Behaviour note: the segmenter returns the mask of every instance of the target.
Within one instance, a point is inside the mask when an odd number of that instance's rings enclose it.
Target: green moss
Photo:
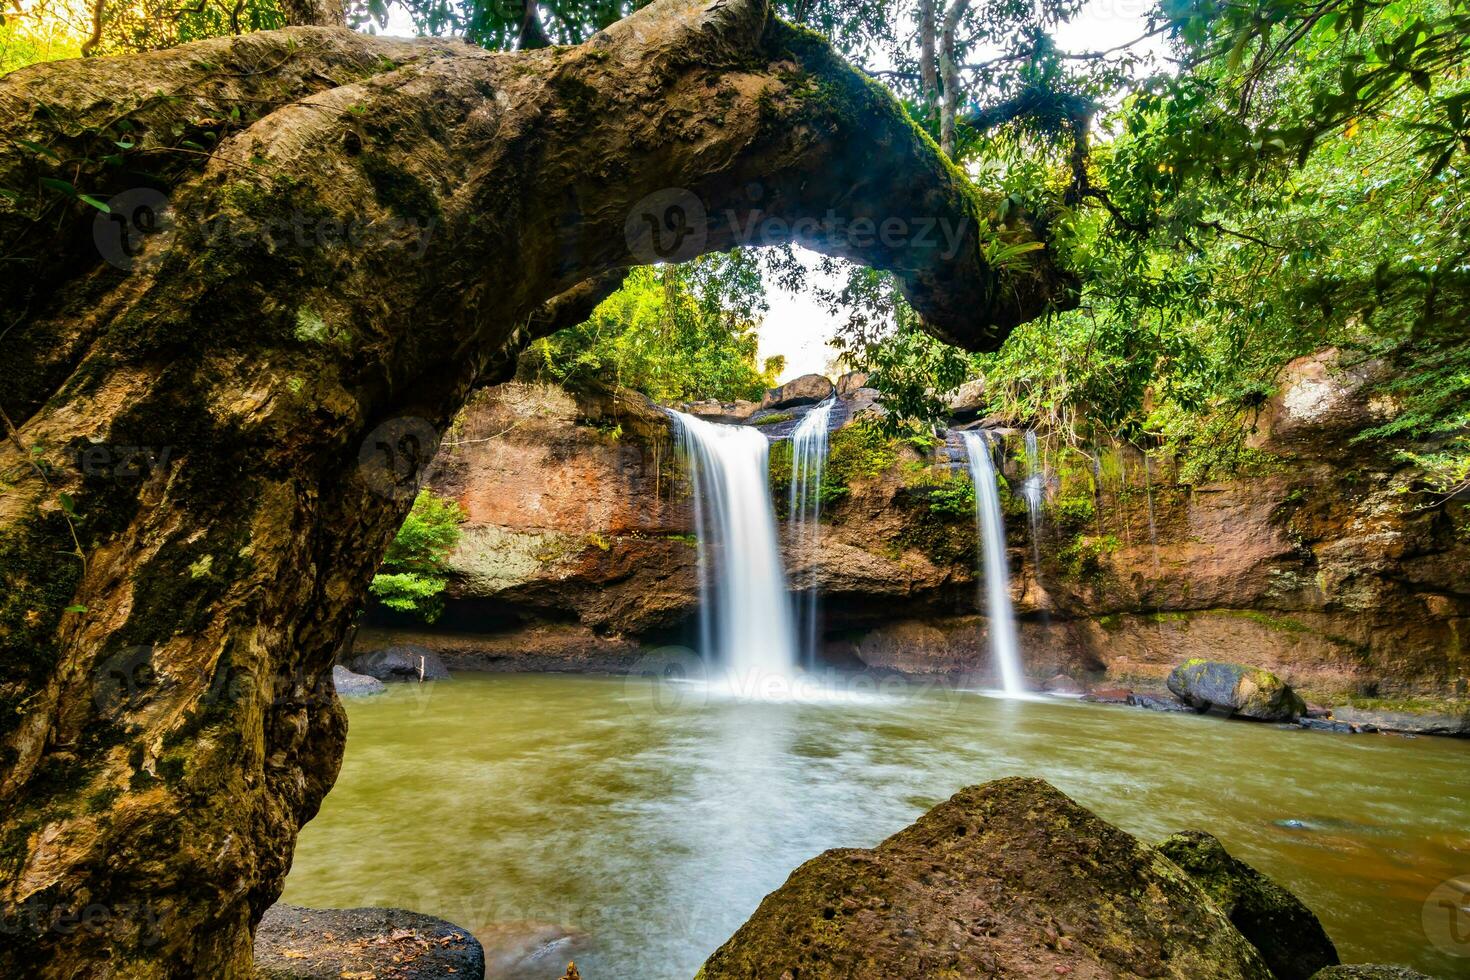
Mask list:
[[[899,458],[899,447],[897,441],[886,436],[874,425],[863,421],[841,428],[830,437],[828,458],[823,482],[846,488],[859,481],[876,479],[896,464]]]
[[[1228,610],[1229,614],[1238,618],[1246,619],[1276,631],[1282,632],[1307,634],[1316,632],[1313,628],[1297,620],[1286,617],[1273,616],[1267,613],[1255,610]]]
[[[939,565],[973,566],[978,559],[978,544],[974,520],[974,487],[968,480],[954,479],[945,485],[934,485],[906,488],[895,496],[894,503],[905,510],[905,516],[894,544],[901,549],[917,549]]]
[[[1120,547],[1120,541],[1113,535],[1085,536],[1076,537],[1056,554],[1056,559],[1065,574],[1075,579],[1094,578],[1101,576],[1106,570],[1106,557]]]
[[[780,412],[752,420],[750,424],[754,426],[770,426],[792,421],[796,417],[793,413],[787,412]]]

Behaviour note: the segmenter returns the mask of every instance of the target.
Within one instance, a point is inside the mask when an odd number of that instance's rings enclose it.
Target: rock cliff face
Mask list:
[[[1028,470],[1021,434],[1000,429],[1012,586],[1027,671],[1035,681],[1064,671],[1084,681],[1161,684],[1172,668],[1192,657],[1241,660],[1270,670],[1310,696],[1463,695],[1470,669],[1470,512],[1463,500],[1432,508],[1396,489],[1394,461],[1370,456],[1350,441],[1352,434],[1390,410],[1366,395],[1374,366],[1343,368],[1331,351],[1290,365],[1250,440],[1251,468],[1229,481],[1186,484],[1173,463],[1126,446],[1067,452],[1041,442],[1047,504],[1034,542],[1020,491]],[[698,602],[688,483],[674,455],[665,414],[637,396],[574,397],[557,389],[512,383],[487,391],[470,406],[441,455],[435,490],[458,498],[469,513],[448,611],[431,646],[484,667],[622,668],[635,659],[635,643],[684,641]],[[874,398],[857,378],[838,385],[820,553],[786,544],[788,573],[818,567],[830,661],[920,673],[988,673],[986,623],[977,613],[973,500],[959,438],[925,448],[879,438],[852,421]],[[785,438],[807,405],[743,412],[772,438],[772,483],[779,514],[791,466]]]

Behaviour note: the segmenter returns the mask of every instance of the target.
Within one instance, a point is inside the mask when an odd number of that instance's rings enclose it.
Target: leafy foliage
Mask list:
[[[434,622],[442,612],[448,558],[458,543],[464,513],[457,501],[439,497],[426,488],[418,494],[407,517],[388,549],[379,570],[370,584],[370,593],[387,608],[419,616],[426,622]]]
[[[766,307],[759,265],[749,252],[709,255],[682,265],[633,269],[623,287],[603,302],[586,322],[535,343],[522,360],[522,370],[573,387],[596,382],[634,388],[659,401],[759,399],[785,366],[780,358],[771,358],[757,368],[758,340],[755,327]]]

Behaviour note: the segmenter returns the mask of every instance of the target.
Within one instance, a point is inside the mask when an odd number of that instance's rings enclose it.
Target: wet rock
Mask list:
[[[1126,702],[1130,705],[1156,711],[1169,712],[1182,712],[1191,711],[1190,707],[1171,696],[1149,693],[1133,692],[1128,695]]]
[[[1059,674],[1042,683],[1042,690],[1055,694],[1078,695],[1084,693],[1085,689],[1083,685],[1075,679],[1065,674]]]
[[[1228,709],[1229,713],[1250,719],[1268,721],[1291,721],[1305,713],[1305,703],[1291,688],[1269,671],[1242,665],[1194,658],[1175,668],[1167,679],[1167,687],[1178,698],[1200,711],[1207,711],[1215,708]]]
[[[1349,723],[1341,721],[1334,721],[1329,719],[1309,717],[1301,717],[1297,723],[1303,729],[1351,734],[1356,733],[1362,730],[1370,731],[1377,730],[1370,727],[1366,729],[1361,729]]]
[[[264,980],[337,980],[342,977],[392,977],[401,980],[441,980],[448,977],[482,980],[486,970],[481,944],[465,930],[441,919],[405,910],[380,908],[314,909],[278,903],[266,911],[256,932],[254,951],[257,976]]]
[[[1326,968],[1313,976],[1310,980],[1434,980],[1430,977],[1403,967],[1387,965],[1340,965]]]
[[[802,865],[702,967],[700,980],[794,977],[881,980],[943,976],[1036,978],[1129,976],[1270,980],[1270,973],[1257,952],[1188,876],[1157,852],[1083,808],[1041,779],[1008,778],[963,790],[875,848],[830,850]]]
[[[1106,688],[1102,689],[1096,689],[1083,696],[1082,700],[1095,703],[1112,704],[1128,704],[1133,694],[1131,690],[1124,688]]]
[[[450,673],[436,654],[428,648],[409,644],[403,644],[386,647],[355,656],[348,663],[348,668],[353,671],[383,681],[418,681],[445,680],[450,678]]]
[[[1317,971],[1339,963],[1338,953],[1315,914],[1293,894],[1247,864],[1231,856],[1215,836],[1199,831],[1185,831],[1168,838],[1156,847],[1195,880],[1261,954],[1277,980],[1309,980]]]
[[[769,389],[758,406],[759,410],[778,409],[818,403],[833,395],[835,389],[831,381],[822,375],[808,374],[799,377],[776,388]]]
[[[1378,730],[1421,735],[1436,735],[1462,737],[1470,737],[1470,706],[1463,713],[1441,710],[1412,711],[1408,710],[1377,710],[1349,707],[1333,708],[1332,719],[1368,730]]]
[[[373,677],[353,672],[340,665],[334,665],[332,672],[332,681],[337,694],[341,697],[353,697],[370,696],[384,693],[386,689],[381,681]]]

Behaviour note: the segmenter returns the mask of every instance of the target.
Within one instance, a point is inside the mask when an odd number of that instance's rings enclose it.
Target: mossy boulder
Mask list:
[[[1200,711],[1219,710],[1246,718],[1265,721],[1291,721],[1304,714],[1306,709],[1303,699],[1273,673],[1259,668],[1198,658],[1189,660],[1174,669],[1166,680],[1169,690],[1182,701]]]
[[[1159,853],[1085,809],[1041,779],[1009,778],[964,789],[873,849],[833,849],[803,864],[701,968],[701,980],[772,978],[888,980],[1000,976],[1027,978],[1142,976],[1194,980],[1237,978],[1271,980],[1271,973],[1257,951],[1188,875]]]
[[[1278,980],[1308,980],[1321,970],[1339,963],[1337,951],[1315,914],[1292,893],[1252,867],[1230,855],[1218,839],[1203,831],[1186,831],[1167,838],[1156,848],[1178,865],[1197,882],[1259,952]]]

